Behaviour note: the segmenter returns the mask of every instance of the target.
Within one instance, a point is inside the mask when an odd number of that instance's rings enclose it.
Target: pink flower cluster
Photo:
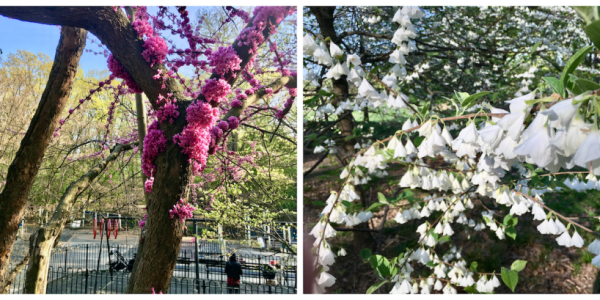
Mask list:
[[[145,20],[136,19],[132,24],[132,25],[136,31],[137,31],[139,36],[142,37],[145,35],[149,37],[153,35],[155,33],[154,32],[151,25]]]
[[[233,47],[230,46],[226,47],[219,47],[217,51],[212,53],[209,58],[209,65],[213,68],[212,72],[224,76],[228,72],[232,72],[240,70],[240,65],[242,61],[237,54]]]
[[[226,9],[229,10],[233,10],[231,14],[229,15],[232,17],[238,16],[239,17],[247,23],[250,19],[249,13],[246,12],[241,10],[236,9],[230,6],[227,6]]]
[[[225,80],[221,79],[216,79],[207,79],[204,86],[202,88],[201,93],[205,98],[207,102],[213,102],[217,104],[224,100],[227,95],[231,92],[231,88],[229,84]]]
[[[161,37],[157,36],[152,36],[147,38],[143,46],[145,50],[142,52],[142,56],[153,66],[155,64],[161,64],[166,58],[167,53],[169,49],[165,41]]]
[[[181,133],[177,134],[173,137],[173,141],[182,148],[182,152],[187,155],[191,161],[195,161],[198,163],[193,165],[193,170],[195,174],[201,173],[206,165],[208,155],[209,145],[211,138],[207,126],[201,126],[197,123],[190,123],[185,127]]]
[[[141,229],[145,226],[147,217],[147,214],[144,214],[143,219],[142,219],[139,221],[138,222],[139,228]]]
[[[159,154],[164,151],[167,143],[167,139],[159,128],[158,125],[158,121],[155,121],[149,126],[147,135],[144,140],[144,144],[142,158],[143,163],[142,168],[147,177],[153,177],[156,171],[156,166],[154,165],[154,161]]]
[[[169,93],[167,98],[165,98],[161,95],[158,96],[158,100],[159,105],[164,104],[156,111],[156,115],[158,119],[163,124],[167,119],[172,125],[174,121],[179,115],[178,106],[174,104],[177,102],[177,99],[171,99],[172,95],[173,94]]]
[[[254,18],[253,25],[258,29],[262,31],[267,25],[269,18],[272,18],[275,24],[271,24],[272,26],[279,23],[288,15],[292,14],[296,9],[294,6],[287,7],[281,6],[259,6],[254,9]]]
[[[238,100],[235,100],[231,102],[231,108],[241,108],[243,105],[242,101]],[[244,96],[246,95],[244,94],[243,94]],[[247,96],[246,97],[247,99]]]
[[[249,53],[252,54],[257,52],[258,46],[264,42],[264,37],[261,31],[258,30],[254,27],[246,27],[241,31],[237,41],[239,42],[237,44],[240,48],[243,44],[250,47]]]
[[[218,117],[220,113],[218,107],[213,107],[209,104],[205,102],[200,101],[196,101],[189,106],[186,110],[187,114],[186,119],[189,124],[196,123],[202,127],[207,127],[212,126]]]
[[[147,194],[151,193],[153,185],[154,179],[154,177],[151,177],[147,179],[144,185],[145,189],[145,191]]]
[[[108,58],[108,67],[111,72],[115,77],[123,79],[126,85],[135,93],[142,93],[142,90],[128,73],[118,60],[111,54],[110,54]]]
[[[188,203],[184,203],[184,199],[180,199],[180,203],[175,204],[173,208],[174,209],[169,210],[171,220],[174,216],[175,217],[179,218],[181,222],[185,222],[186,217],[187,218],[192,218],[193,216],[193,212],[195,209],[193,206]]]
[[[239,127],[240,121],[237,117],[233,116],[232,116],[228,118],[229,128],[232,130],[237,129]]]

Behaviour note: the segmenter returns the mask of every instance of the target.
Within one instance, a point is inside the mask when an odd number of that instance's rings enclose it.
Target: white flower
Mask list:
[[[303,38],[303,54],[306,55],[313,55],[314,52],[318,47],[316,43],[312,37],[310,35],[306,34]]]
[[[573,246],[580,248],[583,246],[584,242],[580,235],[579,235],[577,231],[576,230],[572,237],[569,245],[568,246],[568,247]]]
[[[333,78],[337,80],[341,78],[341,76],[345,75],[347,76],[348,75],[350,71],[348,69],[345,65],[346,64],[341,64],[338,62],[335,66],[329,69],[325,76],[327,78]]]
[[[406,59],[405,61],[404,55],[401,54],[399,50],[394,50],[390,56],[389,61],[391,63],[403,65],[407,64],[406,63]]]
[[[543,209],[538,203],[534,203],[532,207],[532,213],[534,216],[533,220],[544,220],[546,219],[546,215]]]
[[[557,243],[562,246],[570,247],[571,243],[571,238],[567,230],[563,234],[556,239]]]
[[[338,256],[346,256],[347,254],[347,253],[344,248],[341,248],[338,252]]]
[[[550,126],[555,127],[553,128],[561,129],[569,127],[569,124],[577,112],[577,110],[581,104],[573,105],[572,103],[572,99],[567,99],[553,105],[551,108],[541,112],[541,114],[548,116],[550,121]]]
[[[318,280],[317,283],[322,287],[330,287],[335,283],[336,279],[335,277],[328,273],[323,271],[320,275]]]
[[[320,153],[325,151],[326,149],[322,146],[317,146],[316,148],[315,146],[314,153]]]
[[[594,254],[599,255],[600,255],[600,240],[596,239],[588,246],[588,251]]]
[[[313,52],[313,56],[317,63],[322,65],[329,66],[333,65],[333,60],[329,53],[328,53],[324,44],[325,43],[321,43],[321,45]]]
[[[591,263],[596,266],[600,268],[600,255],[597,256],[593,259],[592,259]]]
[[[497,125],[501,127],[505,131],[507,131],[507,133],[515,142],[519,140],[522,129],[523,130],[524,126],[523,122],[525,121],[526,115],[525,113],[513,113],[506,115],[498,121]]]
[[[580,146],[574,156],[573,161],[576,165],[586,168],[592,169],[594,175],[600,175],[600,151],[597,150],[600,149],[600,133],[597,129],[593,128],[591,133],[587,137]]]
[[[379,97],[379,93],[369,84],[367,80],[363,78],[363,80],[359,87],[358,91],[359,95],[360,95],[366,98]]]
[[[348,66],[351,62],[354,66],[358,66],[361,65],[361,60],[359,56],[355,54],[350,54],[347,56],[347,60]]]
[[[549,133],[547,128],[542,128],[540,130],[514,149],[514,153],[518,155],[527,156],[531,158],[539,167],[544,167],[551,163],[556,157],[555,153],[552,149],[550,143],[550,138]]]
[[[332,57],[335,57],[344,55],[344,53],[335,43],[331,42],[330,43],[330,53]]]

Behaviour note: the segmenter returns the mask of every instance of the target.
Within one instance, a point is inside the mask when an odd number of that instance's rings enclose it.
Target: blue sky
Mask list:
[[[26,50],[36,54],[40,52],[47,54],[53,60],[60,36],[60,30],[58,26],[51,25],[47,25],[25,22],[0,16],[0,48],[3,52],[2,57],[6,57],[7,53],[15,53],[19,50]],[[106,58],[102,55],[95,55],[91,53],[84,52],[80,61],[80,66],[86,73],[90,70],[96,69],[99,70],[107,69]],[[88,34],[88,40],[86,44],[86,49],[91,49],[97,51],[100,49],[97,43],[92,44],[91,39],[99,40],[89,32]],[[197,7],[187,7],[192,23],[195,19]],[[148,12],[153,15],[157,12],[157,7],[149,7]],[[171,7],[170,11],[175,11]]]

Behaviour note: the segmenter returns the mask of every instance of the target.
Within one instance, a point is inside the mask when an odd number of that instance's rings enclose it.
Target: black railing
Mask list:
[[[229,252],[235,251],[243,271],[240,289],[234,292],[247,293],[277,293],[294,294],[297,286],[297,264],[296,259],[288,255],[274,255],[250,248],[244,249],[237,248],[227,249],[217,246],[214,242],[204,241],[198,241],[199,246],[198,259],[193,258],[195,254],[194,243],[182,242],[175,269],[173,274],[169,293],[183,294],[188,293],[227,293],[225,267]],[[110,244],[110,256],[105,245],[93,244],[83,244],[75,246],[56,248],[51,255],[48,279],[47,293],[62,294],[124,293],[130,273],[130,267],[137,251],[137,245],[128,245]],[[10,293],[23,293],[24,271],[22,271],[14,282]],[[120,268],[114,266],[118,259],[123,263]],[[243,250],[254,254],[242,254]]]

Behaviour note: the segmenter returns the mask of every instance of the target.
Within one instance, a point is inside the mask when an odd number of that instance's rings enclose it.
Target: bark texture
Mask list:
[[[77,199],[104,170],[119,156],[121,152],[133,149],[131,144],[124,145],[119,144],[113,148],[109,155],[76,181],[72,182],[68,187],[62,196],[58,206],[54,212],[51,219],[46,227],[38,228],[37,231],[30,236],[30,241],[29,256],[30,258],[25,280],[25,293],[32,294],[45,294],[47,285],[49,264],[51,256],[51,250],[53,249],[57,239],[61,234],[68,219],[69,219],[71,210]]]
[[[28,195],[45,153],[70,94],[74,79],[76,75],[80,58],[85,46],[87,31],[82,29],[64,26],[61,30],[61,36],[46,86],[34,115],[13,161],[8,169],[6,185],[0,196],[0,287],[6,278],[12,248],[25,209]]]
[[[336,44],[341,44],[341,40],[335,32],[334,23],[334,17],[335,7],[309,7],[310,10],[316,18],[323,38],[329,37]],[[342,145],[343,151],[341,157],[343,165],[348,165],[353,157],[356,153],[354,146],[357,142],[355,138],[346,140],[346,137],[353,135],[354,127],[354,120],[352,114],[348,114],[337,123],[343,141]],[[349,85],[347,80],[347,76],[343,75],[337,80],[332,77],[333,93],[336,95],[331,104],[337,107],[341,101],[345,101],[349,94]],[[355,249],[372,248],[375,246],[375,240],[369,232],[362,232],[358,231],[353,233],[353,242]],[[364,196],[365,195],[360,186],[356,186],[356,192],[360,198],[364,208],[369,207]],[[368,223],[364,223],[356,226],[360,228],[368,228]]]
[[[0,286],[0,294],[8,294],[10,290],[11,286],[18,275],[27,265],[29,260],[29,255],[26,255],[19,264],[18,264],[9,272],[4,286]]]

